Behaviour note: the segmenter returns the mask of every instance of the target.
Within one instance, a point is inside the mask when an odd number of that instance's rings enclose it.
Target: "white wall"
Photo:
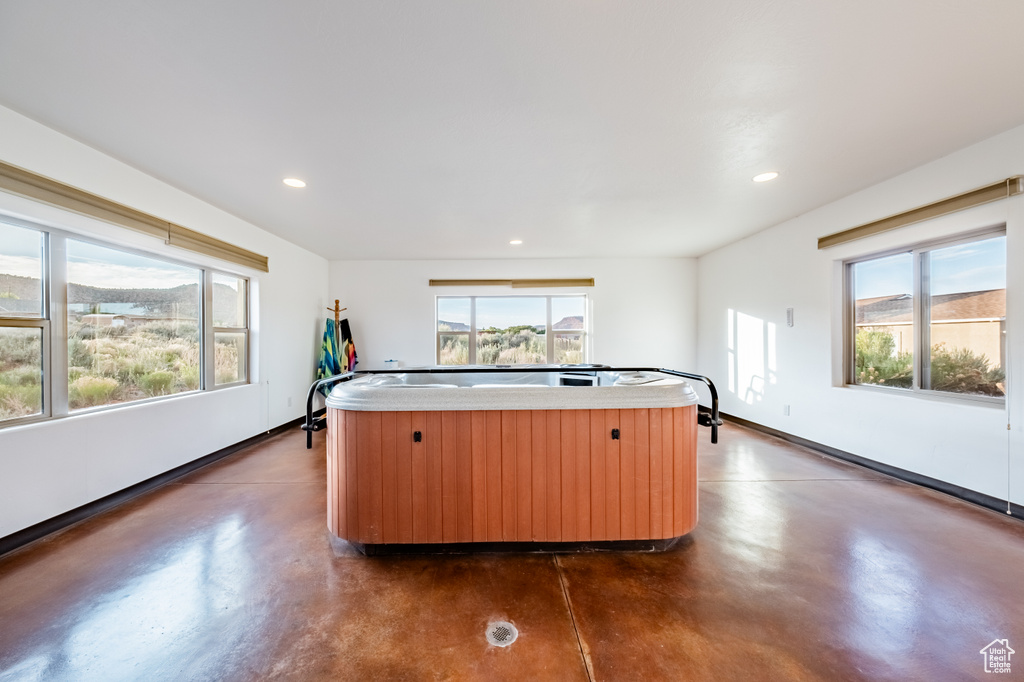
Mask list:
[[[1013,502],[1024,503],[1024,401],[1013,399],[1024,370],[1024,195],[819,252],[817,238],[1024,172],[1024,126],[987,140],[699,258],[698,369],[712,377],[719,387],[725,412],[811,440],[1003,499],[1007,498],[1007,451],[1011,448],[1010,485]],[[1013,428],[1008,441],[1007,414],[1002,408],[941,401],[906,395],[887,395],[870,389],[838,386],[833,357],[841,328],[839,260],[1005,222],[1007,227],[1008,273],[1008,345],[1010,349],[1010,405]],[[787,328],[785,311],[795,308],[795,327]],[[791,405],[791,416],[782,416],[785,404]]]
[[[0,538],[289,421],[303,414],[306,390],[314,377],[327,298],[328,266],[326,260],[11,111],[0,106],[0,156],[2,160],[136,208],[270,257],[270,273],[260,273],[174,249],[155,239],[67,213],[0,192],[0,213],[38,221],[75,232],[251,276],[257,305],[253,317],[254,384],[0,430]]]
[[[609,364],[655,366],[692,371],[696,356],[695,315],[695,287],[696,263],[694,259],[654,258],[646,259],[546,259],[450,261],[335,261],[330,264],[330,297],[340,299],[350,322],[361,369],[379,368],[386,359],[398,360],[405,366],[435,364],[435,295],[521,295],[533,293],[587,293],[591,305],[590,328],[591,352],[589,361]],[[481,287],[469,289],[428,287],[429,279],[582,278],[595,277],[595,286],[576,289],[561,288],[544,290]]]

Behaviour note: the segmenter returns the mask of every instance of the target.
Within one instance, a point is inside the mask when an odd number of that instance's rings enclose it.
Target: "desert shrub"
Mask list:
[[[200,368],[197,362],[196,364],[186,365],[182,366],[178,372],[180,381],[186,390],[198,390],[200,386]]]
[[[1005,379],[1005,372],[999,367],[991,368],[990,363],[985,355],[975,355],[970,349],[962,348],[947,349],[944,342],[931,347],[931,388],[935,390],[961,393],[1000,396],[1004,395],[1002,383]]]
[[[228,343],[217,343],[215,346],[215,369],[216,383],[220,384],[231,383],[240,380],[239,371],[239,360],[238,349],[234,344]]]
[[[92,363],[91,353],[86,344],[82,339],[76,336],[72,336],[68,338],[69,362],[72,366],[83,367],[89,367]]]
[[[41,398],[41,387],[38,383],[34,385],[10,385],[3,382],[4,376],[0,374],[0,419],[9,419],[39,413],[42,407]]]
[[[0,369],[7,367],[16,367],[22,365],[38,365],[40,360],[41,344],[39,337],[19,334],[0,334]]]
[[[112,378],[89,375],[80,377],[69,385],[69,401],[73,409],[108,403],[119,386],[118,380]]]
[[[445,365],[463,365],[469,362],[469,353],[468,336],[459,335],[459,336],[442,337],[442,345],[440,351],[440,364]]]
[[[559,363],[576,364],[583,362],[583,358],[582,339],[575,339],[570,337],[560,336],[555,336],[555,361]]]
[[[534,364],[546,362],[546,340],[538,335],[535,329],[528,325],[520,325],[504,330],[499,330],[493,327],[478,335],[477,362],[481,364]]]
[[[160,320],[147,323],[138,327],[135,332],[168,340],[185,340],[195,342],[199,341],[198,327],[195,323],[183,321],[165,320]]]
[[[175,380],[175,375],[168,371],[157,371],[139,377],[137,382],[139,387],[151,396],[164,395],[170,392]]]
[[[859,329],[855,338],[855,369],[857,383],[882,385],[906,388],[912,387],[913,375],[912,353],[897,353],[895,345],[895,340],[889,331]]]
[[[1005,372],[999,367],[991,367],[986,355],[979,355],[967,348],[947,348],[943,342],[931,347],[931,389],[938,391],[996,396],[1004,395]],[[894,337],[885,330],[863,330],[858,330],[855,341],[856,363],[855,368],[858,383],[884,385],[907,388],[912,386],[912,353],[896,353]]]
[[[80,324],[79,325],[75,325],[70,328],[69,332],[74,338],[84,340],[91,340],[96,338],[96,326]]]

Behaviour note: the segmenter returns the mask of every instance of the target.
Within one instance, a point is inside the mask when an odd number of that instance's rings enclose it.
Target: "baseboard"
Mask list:
[[[115,507],[252,445],[256,444],[293,428],[305,420],[301,417],[192,461],[64,513],[0,538],[0,556]]]
[[[909,483],[931,489],[1002,514],[1007,515],[1007,501],[914,472],[889,465],[857,455],[732,415],[721,413],[723,418],[733,423],[779,438],[788,442],[808,448],[824,455],[866,468]],[[1010,515],[1019,520],[1024,520],[1024,506],[1010,502]]]

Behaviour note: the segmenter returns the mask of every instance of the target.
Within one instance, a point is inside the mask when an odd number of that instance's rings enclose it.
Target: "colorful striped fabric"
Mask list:
[[[353,339],[349,324],[347,319],[341,319],[339,324],[338,337],[340,341],[342,371],[352,371],[357,363],[357,356]]]
[[[325,326],[320,357],[317,369],[317,379],[324,379],[339,374],[344,371],[339,361],[339,356],[337,346],[335,324],[333,319],[327,318]],[[330,394],[331,386],[320,387],[321,392],[326,396]]]

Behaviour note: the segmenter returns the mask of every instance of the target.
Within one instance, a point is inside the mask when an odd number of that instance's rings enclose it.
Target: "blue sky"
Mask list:
[[[106,288],[169,288],[182,284],[198,283],[200,279],[200,269],[171,263],[68,238],[67,245],[69,278],[72,282]],[[42,263],[42,233],[36,230],[0,223],[0,273],[40,278]]]
[[[502,329],[521,324],[542,325],[546,324],[546,305],[544,297],[528,296],[508,297],[477,297],[477,328],[481,329],[493,326]],[[438,319],[453,322],[460,322],[468,325],[470,321],[470,299],[465,297],[455,298],[438,297]],[[581,296],[552,298],[552,323],[556,322],[567,316],[585,315],[585,298]]]
[[[931,273],[931,291],[932,295],[1005,288],[1006,240],[1004,236],[930,251]],[[913,258],[909,252],[855,264],[855,298],[859,299],[913,293]]]

